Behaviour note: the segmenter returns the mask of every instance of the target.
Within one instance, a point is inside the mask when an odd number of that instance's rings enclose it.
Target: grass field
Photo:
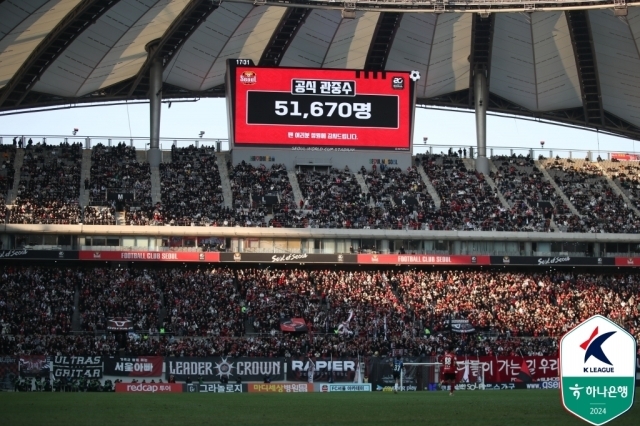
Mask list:
[[[0,393],[0,424],[9,426],[20,425],[212,425],[249,425],[256,426],[279,425],[404,425],[430,424],[440,426],[451,425],[488,426],[511,425],[516,426],[539,425],[548,426],[563,425],[586,425],[582,421],[565,412],[561,405],[558,391],[459,392],[452,398],[445,392],[365,393],[288,394],[136,394],[64,393]],[[636,404],[631,410],[608,424],[640,426],[640,407]]]

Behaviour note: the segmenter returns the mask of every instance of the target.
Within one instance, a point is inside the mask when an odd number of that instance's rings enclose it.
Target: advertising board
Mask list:
[[[305,150],[313,149],[326,150],[378,149],[404,151],[410,150],[411,131],[413,119],[413,84],[408,71],[369,71],[333,69],[292,68],[280,67],[276,68],[238,65],[236,60],[229,60],[227,70],[229,105],[232,141],[236,147],[247,146],[275,147]]]

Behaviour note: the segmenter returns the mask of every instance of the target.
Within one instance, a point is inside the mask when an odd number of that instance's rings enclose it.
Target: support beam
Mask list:
[[[173,55],[177,53],[182,45],[193,33],[209,16],[214,11],[218,8],[221,2],[209,0],[192,0],[175,19],[160,39],[154,54],[149,56],[129,87],[128,98],[144,97],[149,89],[149,71],[155,59],[160,58],[163,62],[163,66],[169,63]]]
[[[291,41],[303,24],[311,12],[311,9],[297,8],[289,8],[278,25],[271,38],[259,61],[259,66],[278,66],[280,63]]]
[[[150,148],[148,152],[147,159],[152,167],[160,166],[161,158],[161,153],[159,147],[161,110],[162,92],[162,82],[163,66],[162,59],[155,55],[157,49],[160,43],[159,40],[154,40],[145,46],[150,58],[153,57],[149,71],[149,76],[150,124]]]
[[[479,67],[474,72],[474,89],[475,109],[477,144],[477,157],[475,162],[476,170],[488,176],[490,171],[489,162],[486,156],[486,125],[487,107],[489,96],[486,78],[486,72],[483,68]]]
[[[364,70],[381,71],[385,69],[386,63],[393,40],[401,21],[403,14],[401,13],[386,12],[380,14],[375,32],[366,58]]]
[[[602,105],[600,88],[596,61],[588,15],[587,11],[572,11],[566,13],[567,21],[574,51],[582,95],[585,124],[600,130],[605,125],[604,110]]]
[[[47,36],[38,45],[3,89],[0,90],[0,105],[2,109],[19,107],[33,86],[44,72],[77,36],[90,26],[120,0],[83,0],[65,16]]]

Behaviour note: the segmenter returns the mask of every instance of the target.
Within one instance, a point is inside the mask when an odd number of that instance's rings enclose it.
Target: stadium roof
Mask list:
[[[423,77],[418,86],[418,105],[473,109],[473,70],[486,69],[490,93],[489,111],[515,114],[592,128],[640,139],[640,8],[623,0],[608,1],[416,0],[366,0],[349,2],[325,0],[266,1],[262,0],[0,0],[0,112],[90,103],[148,99],[148,70],[153,59],[147,51],[148,43],[159,42],[152,54],[164,59],[163,99],[224,97],[225,60],[231,58],[251,59],[258,65],[385,70],[419,70]]]

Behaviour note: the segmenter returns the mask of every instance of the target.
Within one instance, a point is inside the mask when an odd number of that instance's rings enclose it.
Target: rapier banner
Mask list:
[[[308,357],[292,357],[288,360],[287,381],[296,382],[307,382],[310,369],[310,364],[313,363],[314,381],[319,382],[353,382],[355,377],[357,362],[357,358],[343,358],[323,359],[319,358],[310,360]]]

